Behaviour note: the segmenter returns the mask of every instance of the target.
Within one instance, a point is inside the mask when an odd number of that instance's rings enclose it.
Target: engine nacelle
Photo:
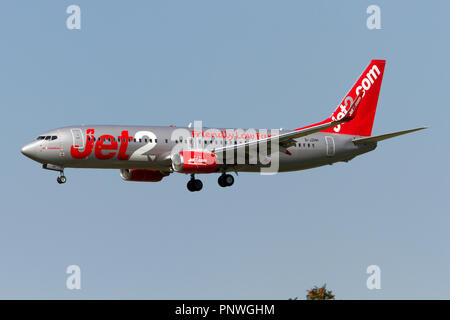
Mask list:
[[[120,175],[123,180],[128,181],[151,182],[157,182],[161,181],[164,177],[169,175],[158,170],[144,169],[121,169],[120,171]]]
[[[217,171],[217,159],[215,155],[211,153],[199,151],[182,151],[172,156],[172,167],[176,172],[196,174],[194,173],[211,173]]]

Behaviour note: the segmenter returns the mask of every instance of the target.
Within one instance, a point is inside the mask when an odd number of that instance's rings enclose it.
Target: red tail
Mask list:
[[[386,60],[372,60],[369,65],[349,92],[345,97],[338,108],[332,114],[331,119],[336,120],[340,120],[345,114],[346,110],[350,107],[357,97],[360,92],[363,92],[362,98],[358,107],[358,111],[355,117],[350,121],[322,131],[325,132],[354,135],[370,136],[372,130],[377,104]]]

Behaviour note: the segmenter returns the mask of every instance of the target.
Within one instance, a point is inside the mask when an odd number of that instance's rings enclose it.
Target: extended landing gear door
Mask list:
[[[325,137],[326,143],[326,155],[329,157],[331,157],[335,155],[335,145],[334,140],[332,136],[327,136]]]
[[[77,128],[75,129],[71,129],[73,140],[73,147],[79,149],[79,150],[83,150],[85,146],[84,145],[84,141],[82,131],[82,130]]]

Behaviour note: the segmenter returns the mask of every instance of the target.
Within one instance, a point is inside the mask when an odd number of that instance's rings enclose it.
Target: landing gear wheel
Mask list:
[[[195,187],[193,183],[193,180],[189,180],[191,181],[188,181],[187,185],[187,189],[191,192],[194,192],[195,191]]]
[[[194,181],[195,191],[200,191],[202,189],[203,185],[202,181],[198,179],[195,179]]]
[[[222,187],[227,187],[233,185],[234,181],[234,177],[232,175],[228,174],[222,174],[218,179],[218,184]]]
[[[191,179],[187,184],[187,189],[192,192],[199,191],[202,189],[203,185],[203,183],[198,179]]]
[[[218,180],[218,184],[222,187],[226,187],[226,185],[223,178],[224,178],[224,175],[220,175],[222,176],[219,176]]]
[[[66,183],[67,180],[65,176],[59,176],[58,178],[57,176],[57,181],[59,184],[63,184]]]
[[[232,186],[234,182],[234,177],[232,175],[228,174],[226,174],[223,179],[227,187],[228,186]]]

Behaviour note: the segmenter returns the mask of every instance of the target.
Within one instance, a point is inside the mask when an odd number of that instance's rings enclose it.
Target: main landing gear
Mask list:
[[[203,184],[200,179],[195,179],[195,178],[194,174],[191,174],[191,178],[188,182],[187,185],[187,189],[192,192],[199,191],[203,188]],[[228,187],[234,184],[234,177],[230,174],[223,173],[223,174],[219,176],[218,181],[219,185],[222,187]]]
[[[232,185],[233,185],[234,181],[234,177],[232,175],[223,173],[218,179],[218,184],[222,187],[228,187]]]
[[[195,179],[194,173],[193,175],[192,173],[191,178],[188,182],[187,185],[188,190],[192,192],[199,191],[202,189],[203,185],[203,184],[200,179]]]

